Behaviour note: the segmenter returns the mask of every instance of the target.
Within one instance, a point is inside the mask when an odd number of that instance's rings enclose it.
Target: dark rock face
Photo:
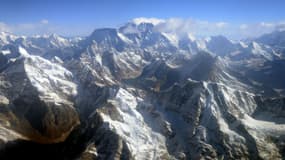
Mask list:
[[[107,28],[105,29],[101,29],[95,30],[87,40],[87,44],[89,40],[90,41],[91,45],[93,40],[97,42],[97,44],[103,46],[107,48],[112,48],[113,46],[116,50],[121,51],[123,50],[126,44],[123,40],[119,38],[118,34],[116,29]]]
[[[15,140],[17,141],[12,141],[5,144],[5,148],[1,149],[0,154],[0,158],[3,159],[26,159],[35,160],[39,159],[48,160],[52,159],[59,160],[63,160],[74,159],[78,157],[81,153],[83,151],[83,147],[80,148],[80,144],[76,145],[71,144],[67,139],[66,141],[61,143],[47,144],[43,144],[32,142],[33,141]]]

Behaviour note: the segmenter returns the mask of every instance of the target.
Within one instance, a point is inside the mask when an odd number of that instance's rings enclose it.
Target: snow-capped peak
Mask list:
[[[27,49],[22,48],[24,47],[19,46],[18,49],[21,56],[26,57],[30,56],[29,53],[25,50]]]
[[[61,46],[69,46],[70,44],[69,40],[58,35],[53,33],[54,34],[50,34],[38,35],[33,36],[33,38],[38,39],[42,38],[47,40],[48,41],[54,46],[60,47]]]
[[[65,101],[63,97],[71,97],[76,95],[77,93],[76,84],[72,82],[72,80],[73,74],[69,71],[60,65],[51,62],[39,56],[35,56],[31,55],[30,56],[25,58],[25,62],[24,64],[25,70],[32,85],[37,89],[43,99],[51,100],[56,103],[60,103],[63,101]],[[55,94],[54,90],[58,90]]]
[[[187,34],[187,35],[189,39],[189,40],[194,41],[197,39],[192,35],[194,34],[188,33]]]
[[[54,45],[59,46],[68,46],[69,45],[69,41],[66,39],[62,37],[57,35],[58,34],[52,34],[48,37],[53,44],[54,42]]]
[[[13,41],[18,38],[18,37],[13,34],[9,32],[2,32],[4,31],[0,32],[0,43],[1,41],[5,44],[7,44],[11,41]]]

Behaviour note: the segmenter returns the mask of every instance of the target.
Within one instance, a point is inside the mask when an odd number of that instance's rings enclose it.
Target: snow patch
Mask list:
[[[11,51],[9,50],[3,50],[1,51],[3,55],[7,55],[11,54]]]
[[[166,37],[170,42],[172,44],[177,47],[178,45],[179,40],[176,34],[174,34],[162,32],[162,35]]]
[[[95,54],[95,59],[102,67],[102,58],[100,54]]]
[[[124,42],[128,43],[132,43],[132,41],[126,37],[126,36],[119,32],[117,34]]]
[[[19,48],[19,54],[20,52],[21,56],[25,57],[29,57],[30,55],[29,54],[23,47],[19,46],[18,50]]]

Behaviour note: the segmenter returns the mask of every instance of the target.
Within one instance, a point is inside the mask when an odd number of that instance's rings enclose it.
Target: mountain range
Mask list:
[[[0,159],[36,159],[125,160],[147,160],[246,159],[269,159],[285,159],[285,31],[276,31],[254,39],[235,41],[222,36],[214,36],[203,38],[196,38],[190,34],[179,35],[175,33],[167,33],[156,30],[156,23],[132,21],[118,28],[108,28],[96,29],[90,36],[68,38],[57,35],[20,36],[5,32],[0,32]]]

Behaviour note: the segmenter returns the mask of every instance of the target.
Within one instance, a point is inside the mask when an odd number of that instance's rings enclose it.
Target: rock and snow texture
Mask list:
[[[59,144],[60,153],[67,154],[64,158],[69,159],[130,159],[140,160],[147,159],[272,159],[284,159],[285,139],[285,104],[284,100],[285,90],[285,70],[284,51],[281,42],[275,45],[268,42],[271,37],[277,43],[276,33],[251,41],[232,41],[222,36],[215,36],[207,38],[195,38],[191,34],[182,36],[175,33],[160,32],[154,27],[163,21],[156,19],[149,19],[139,18],[118,29],[107,28],[95,30],[91,35],[85,38],[66,39],[57,35],[26,37],[13,36],[8,33],[0,33],[0,151],[8,142],[17,143],[17,139],[27,142],[46,143],[53,143],[64,142]],[[71,156],[74,151],[76,155]]]
[[[9,103],[5,104],[6,110],[5,114],[3,116],[10,121],[11,125],[9,125],[7,129],[15,130],[17,132],[23,137],[18,139],[30,139],[37,142],[44,143],[52,143],[64,141],[74,127],[79,124],[79,119],[74,107],[74,99],[77,94],[77,86],[73,81],[73,77],[72,73],[61,66],[53,63],[39,56],[31,56],[24,48],[20,47],[18,48],[19,56],[13,60],[15,61],[10,61],[1,73],[0,76],[2,78],[0,87],[1,95],[7,98]]]
[[[73,77],[72,73],[61,66],[53,63],[38,56],[29,56],[25,58],[24,67],[28,78],[32,85],[36,88],[40,95],[42,97],[45,99],[49,99],[56,103],[60,103],[65,99],[75,97],[77,94],[77,87],[75,83],[71,81],[73,81]]]
[[[114,106],[117,113],[118,119],[114,119],[105,113],[102,113],[103,120],[107,128],[114,131],[125,140],[126,144],[127,144],[132,155],[136,159],[160,159],[164,157],[166,158],[167,153],[165,143],[165,137],[160,134],[155,132],[144,122],[144,118],[139,111],[138,105],[138,101],[143,101],[139,97],[135,97],[130,93],[126,89],[120,88],[117,92],[114,98],[108,100],[108,104],[109,103]]]

